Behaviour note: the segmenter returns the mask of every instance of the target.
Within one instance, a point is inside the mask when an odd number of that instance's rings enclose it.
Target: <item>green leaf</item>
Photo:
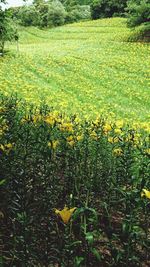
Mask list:
[[[4,184],[5,184],[6,180],[4,179],[0,181],[0,186]]]
[[[76,256],[75,259],[75,267],[79,267],[82,262],[84,261],[84,257],[80,257]]]
[[[80,241],[77,241],[73,242],[66,247],[74,247],[80,244],[82,244],[82,241],[78,240]]]
[[[94,241],[94,238],[93,233],[89,232],[87,232],[86,235],[86,237],[85,237],[87,241],[89,244],[90,245],[92,245]]]
[[[92,248],[91,251],[98,261],[102,260],[101,259],[101,256],[99,252],[96,248]]]

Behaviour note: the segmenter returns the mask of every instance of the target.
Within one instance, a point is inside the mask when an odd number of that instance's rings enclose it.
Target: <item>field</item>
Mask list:
[[[86,22],[82,22],[49,30],[42,30],[35,28],[20,28],[19,53],[16,52],[16,45],[7,45],[11,52],[8,56],[0,60],[0,89],[6,94],[17,93],[29,102],[37,105],[43,100],[51,106],[68,114],[73,113],[86,117],[95,117],[103,112],[105,115],[109,114],[118,118],[129,119],[141,122],[146,122],[149,117],[150,106],[149,83],[148,77],[149,71],[149,58],[148,56],[149,48],[148,44],[138,43],[130,43],[126,42],[130,30],[126,28],[126,20],[117,18]]]
[[[0,266],[56,267],[150,267],[150,261],[150,155],[150,126],[149,122],[150,100],[148,89],[149,45],[144,43],[130,43],[126,41],[131,34],[124,19],[114,18],[74,24],[49,30],[42,30],[34,28],[20,28],[19,52],[14,44],[8,45],[9,51],[5,56],[0,58],[0,87],[1,93],[0,118],[0,194],[2,199],[0,208],[1,234],[0,251],[1,249]]]

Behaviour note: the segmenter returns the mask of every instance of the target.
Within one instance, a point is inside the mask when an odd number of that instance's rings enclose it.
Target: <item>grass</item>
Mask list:
[[[13,44],[7,46],[13,52],[0,60],[0,87],[2,92],[6,95],[16,93],[31,103],[37,105],[44,100],[56,110],[60,110],[68,114],[75,113],[81,116],[92,118],[103,112],[119,119],[138,121],[144,123],[148,120],[150,112],[150,99],[148,86],[149,62],[148,56],[149,48],[148,44],[140,43],[130,43],[126,41],[131,31],[126,27],[126,19],[115,18],[111,19],[104,19],[95,21],[83,22],[47,30],[42,30],[35,28],[20,28],[19,53],[16,53],[16,46]]]

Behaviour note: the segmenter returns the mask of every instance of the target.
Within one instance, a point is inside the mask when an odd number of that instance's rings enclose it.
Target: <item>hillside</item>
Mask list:
[[[148,71],[149,63],[148,54],[149,48],[148,44],[138,43],[131,43],[125,42],[130,30],[126,28],[126,19],[112,18],[73,24],[48,30],[42,30],[35,28],[20,28],[19,54],[16,54],[16,45],[12,45],[8,44],[11,54],[0,60],[0,89],[6,94],[17,93],[31,103],[38,104],[44,100],[58,110],[62,110],[68,113],[76,113],[81,114],[87,117],[94,117],[102,112],[106,114],[111,112],[112,115],[119,118],[139,120],[144,122],[148,119],[150,108],[150,98],[148,90]]]

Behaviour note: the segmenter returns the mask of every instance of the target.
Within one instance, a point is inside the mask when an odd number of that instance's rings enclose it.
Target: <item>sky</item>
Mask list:
[[[26,3],[22,0],[6,0],[7,4],[4,6],[8,8],[9,7],[21,6],[22,5]],[[28,4],[33,2],[31,1],[33,0],[28,0],[27,2]]]

